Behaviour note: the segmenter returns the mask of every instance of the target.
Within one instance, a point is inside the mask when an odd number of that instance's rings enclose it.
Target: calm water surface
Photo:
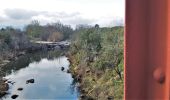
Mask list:
[[[77,100],[78,96],[78,93],[73,84],[72,86],[73,80],[70,74],[66,73],[67,68],[68,70],[69,63],[66,57],[64,56],[62,56],[51,60],[49,60],[45,58],[42,59],[38,62],[33,62],[24,68],[21,68],[17,70],[11,70],[11,73],[6,76],[6,78],[13,82],[15,82],[13,85],[9,83],[10,86],[9,93],[11,93],[4,98],[10,100],[13,94],[15,94],[19,95],[17,99],[23,100],[24,99],[46,99],[65,100]],[[34,79],[35,81],[35,83],[26,84],[26,81],[29,79]],[[65,72],[61,71],[61,67],[63,67],[65,68]],[[23,88],[23,90],[21,91],[16,90],[19,88]]]

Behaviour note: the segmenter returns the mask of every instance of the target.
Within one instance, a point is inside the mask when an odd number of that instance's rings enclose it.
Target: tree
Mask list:
[[[54,32],[51,34],[50,35],[48,39],[48,41],[57,42],[62,40],[63,38],[63,34],[59,32]]]
[[[71,34],[72,36],[73,32],[73,28],[72,30],[71,26],[67,25],[65,25],[59,22],[55,23],[53,23],[45,25],[40,25],[38,21],[31,21],[33,22],[26,27],[26,32],[32,39],[36,39],[37,38],[41,40],[47,41],[49,36],[55,32],[59,32],[59,33],[63,34],[63,36],[62,40],[65,40],[69,38]]]
[[[39,21],[35,20],[33,20],[30,24],[26,26],[26,33],[30,36],[28,37],[35,38],[39,38],[43,31],[43,29],[41,25],[40,26]]]
[[[98,24],[97,24],[95,24],[95,28],[97,28],[98,30],[99,26]]]

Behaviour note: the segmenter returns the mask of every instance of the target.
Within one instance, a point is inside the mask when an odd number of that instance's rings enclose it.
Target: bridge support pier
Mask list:
[[[127,100],[170,100],[170,91],[169,93],[170,87],[170,32],[170,0],[126,0],[126,5],[125,32],[125,44],[124,59],[125,69],[125,85],[124,92],[125,90],[124,99]]]

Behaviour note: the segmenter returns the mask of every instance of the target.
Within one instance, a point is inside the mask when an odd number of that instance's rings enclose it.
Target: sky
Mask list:
[[[124,25],[125,5],[125,0],[1,0],[0,3],[0,27],[6,26],[21,27],[22,27],[28,24],[33,20],[37,20],[41,23],[40,24],[44,25],[48,23],[54,23],[59,21],[64,24],[68,24],[74,27],[79,24],[86,24],[93,25],[98,24],[102,27],[118,26],[123,25]]]

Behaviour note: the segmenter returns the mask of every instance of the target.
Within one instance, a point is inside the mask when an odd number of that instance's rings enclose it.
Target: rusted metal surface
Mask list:
[[[167,66],[166,72],[165,76],[166,74],[166,87],[165,96],[170,100],[170,1],[168,0],[167,1],[167,61],[166,59],[167,63],[166,67]]]
[[[170,0],[126,0],[126,5],[125,32],[125,54],[124,52],[125,60],[125,92],[124,99],[127,100],[170,100],[169,94],[170,84],[170,6]]]

